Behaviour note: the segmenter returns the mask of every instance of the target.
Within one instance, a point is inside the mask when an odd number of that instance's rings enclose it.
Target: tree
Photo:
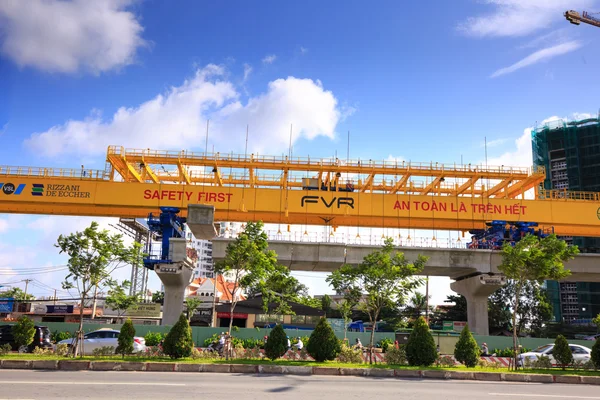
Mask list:
[[[327,282],[338,292],[356,299],[357,293],[365,293],[364,299],[358,305],[368,316],[373,327],[375,327],[383,307],[392,307],[396,304],[403,303],[409,293],[421,285],[422,280],[414,276],[424,269],[427,258],[421,255],[412,263],[407,260],[402,252],[394,252],[393,239],[387,238],[381,250],[376,250],[366,256],[361,264],[357,266],[345,265],[335,271],[327,278]],[[370,340],[370,349],[373,349],[375,329],[372,329]],[[369,357],[372,364],[372,350]]]
[[[567,340],[563,335],[558,335],[555,341],[554,347],[552,351],[553,356],[557,362],[557,364],[561,366],[564,371],[565,368],[573,363],[573,356]]]
[[[321,307],[321,301],[318,299],[313,297],[307,296],[302,296],[296,301],[299,303],[313,308],[320,309]]]
[[[130,295],[127,294],[126,290],[130,288],[131,283],[125,279],[120,286],[116,280],[108,280],[107,285],[109,288],[108,295],[105,300],[106,305],[117,312],[118,318],[120,320],[123,314],[131,307],[140,301],[140,294]]]
[[[517,369],[517,325],[516,320],[523,289],[527,281],[559,280],[568,276],[571,272],[564,269],[564,263],[579,253],[577,246],[569,246],[563,241],[552,235],[542,238],[532,235],[527,235],[513,246],[506,242],[502,248],[502,261],[498,268],[507,278],[515,281],[514,297],[512,303],[513,316],[512,320],[513,332],[514,365]]]
[[[457,361],[463,363],[466,367],[471,368],[476,366],[480,355],[480,350],[478,345],[467,325],[465,325],[455,346],[454,355]]]
[[[123,243],[121,235],[117,234],[111,234],[106,230],[99,230],[98,222],[92,222],[90,226],[82,232],[73,233],[67,236],[60,235],[55,246],[60,249],[60,254],[65,254],[69,257],[68,262],[68,274],[62,284],[63,289],[77,289],[81,303],[79,309],[79,327],[77,336],[74,342],[78,344],[72,347],[75,358],[83,344],[83,315],[86,299],[92,290],[105,284],[110,278],[113,271],[126,264],[138,263],[142,256],[140,243],[135,243],[130,247],[126,247]]]
[[[160,303],[162,306],[164,303],[164,292],[160,291],[161,292],[154,292],[152,295],[152,302],[155,303]]]
[[[338,309],[344,321],[344,340],[348,339],[347,338],[347,328],[348,324],[353,320],[351,320],[352,310],[354,305],[348,300],[344,299],[338,303]]]
[[[12,327],[12,330],[14,341],[17,345],[17,347],[21,352],[21,348],[29,346],[33,341],[35,333],[35,326],[33,321],[24,315],[19,318],[17,323]]]
[[[321,308],[324,312],[325,310],[326,316],[331,310],[332,300],[330,296],[327,294],[326,294],[321,297]]]
[[[536,336],[540,335],[543,327],[552,317],[552,306],[548,299],[547,292],[542,288],[541,284],[535,281],[524,281],[522,288],[522,292],[519,302],[519,307],[516,314],[517,334],[528,331]],[[515,292],[517,284],[515,280],[509,279],[507,284],[492,294],[489,299],[488,303],[490,327],[497,330],[509,330],[512,326],[512,318],[513,314],[510,305],[515,297]]]
[[[29,294],[25,294],[25,292],[19,288],[12,288],[4,291],[0,291],[0,298],[12,298],[17,301],[35,300],[35,296]]]
[[[185,301],[185,305],[187,313],[188,321],[189,322],[195,313],[196,313],[197,309],[203,302],[202,300],[196,297],[187,297]]]
[[[271,331],[264,348],[266,356],[272,360],[277,359],[281,357],[286,353],[287,349],[287,336],[284,330],[282,325],[278,324]]]
[[[166,355],[173,359],[185,358],[191,356],[194,343],[193,342],[191,328],[185,315],[182,313],[179,318],[177,323],[174,325],[166,336],[163,343],[163,350]]]
[[[263,229],[263,222],[248,222],[244,231],[240,233],[236,239],[228,244],[224,259],[216,263],[214,271],[218,274],[229,274],[232,278],[232,284],[224,286],[231,296],[230,309],[230,316],[229,333],[232,329],[234,311],[239,299],[239,292],[252,288],[258,292],[266,291],[266,283],[270,275],[276,268],[277,263],[276,254],[268,249],[267,236]],[[273,296],[268,295],[263,297],[264,304],[268,305]]]
[[[411,318],[415,320],[421,316],[425,314],[428,307],[428,301],[427,297],[423,294],[419,292],[416,292],[411,296],[409,304],[404,307],[403,312],[404,316]],[[429,305],[429,312],[433,311],[433,307]],[[431,298],[431,296],[428,297]]]
[[[600,338],[597,338],[594,345],[593,344],[591,355],[591,360],[593,363],[595,367],[595,369],[600,369]]]
[[[325,318],[321,318],[310,337],[306,348],[308,353],[318,362],[322,362],[328,360],[334,360],[341,351],[341,345],[333,330]]]
[[[437,360],[437,351],[435,342],[424,317],[420,316],[417,320],[406,344],[406,355],[409,365],[414,366],[430,366]]]
[[[120,332],[118,336],[118,345],[115,351],[118,354],[122,354],[123,358],[127,354],[133,353],[134,347],[134,339],[136,331],[132,322],[130,318],[127,319],[121,328]]]

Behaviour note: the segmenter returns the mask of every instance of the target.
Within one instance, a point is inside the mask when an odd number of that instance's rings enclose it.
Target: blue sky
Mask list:
[[[216,2],[139,0],[75,1],[9,1],[0,2],[0,165],[18,165],[103,168],[106,145],[113,144],[142,148],[203,150],[206,119],[211,119],[210,148],[223,152],[243,152],[246,124],[250,131],[250,149],[265,154],[286,153],[290,123],[294,126],[294,154],[324,157],[346,153],[346,134],[350,131],[350,156],[368,159],[400,158],[413,161],[480,162],[484,159],[483,141],[487,137],[489,163],[529,166],[531,159],[527,128],[551,117],[575,118],[598,111],[599,28],[570,25],[561,14],[568,9],[600,11],[599,0],[488,0],[409,2],[381,1],[367,7],[362,1],[248,2]],[[22,270],[31,267],[64,264],[52,245],[58,234],[84,227],[90,219],[40,216],[0,216],[0,269]],[[37,277],[41,282],[55,288],[62,277],[60,272]],[[433,301],[440,302],[449,291],[447,280],[440,282]],[[318,292],[326,289],[320,279],[304,278]],[[19,280],[27,276],[0,277],[0,282]]]

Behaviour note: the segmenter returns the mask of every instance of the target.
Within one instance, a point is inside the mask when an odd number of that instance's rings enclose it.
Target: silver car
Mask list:
[[[84,341],[83,345],[84,349],[84,354],[89,355],[93,354],[93,350],[103,347],[111,346],[116,349],[118,345],[118,336],[120,331],[112,329],[101,329],[84,334]],[[134,337],[134,353],[146,351],[145,340],[143,337]],[[66,339],[59,342],[56,344],[66,344],[70,346],[73,344],[74,338]]]

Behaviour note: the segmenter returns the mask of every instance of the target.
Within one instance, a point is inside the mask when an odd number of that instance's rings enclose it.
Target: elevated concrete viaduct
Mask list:
[[[447,276],[455,280],[451,285],[452,290],[464,296],[467,301],[469,325],[474,332],[481,335],[489,335],[487,302],[488,296],[506,283],[505,279],[498,270],[501,260],[500,252],[488,250],[454,249],[447,249],[431,247],[398,247],[398,251],[402,251],[409,260],[414,260],[420,254],[430,257],[422,275],[437,276]],[[321,243],[310,243],[279,241],[269,241],[269,248],[277,253],[279,262],[294,271],[331,272],[345,264],[357,265],[368,254],[380,246]],[[600,254],[581,254],[565,265],[573,273],[565,280],[595,282],[600,281]],[[227,245],[232,239],[214,238],[213,242],[213,258],[215,262],[224,258]]]

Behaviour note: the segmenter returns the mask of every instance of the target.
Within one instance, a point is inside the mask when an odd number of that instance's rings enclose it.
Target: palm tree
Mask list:
[[[421,316],[426,314],[428,300],[426,296],[419,292],[415,292],[409,301],[409,304],[405,306],[403,310],[403,314],[408,318],[416,320]],[[429,306],[430,314],[433,310],[433,306]],[[428,297],[431,298],[431,296]]]

